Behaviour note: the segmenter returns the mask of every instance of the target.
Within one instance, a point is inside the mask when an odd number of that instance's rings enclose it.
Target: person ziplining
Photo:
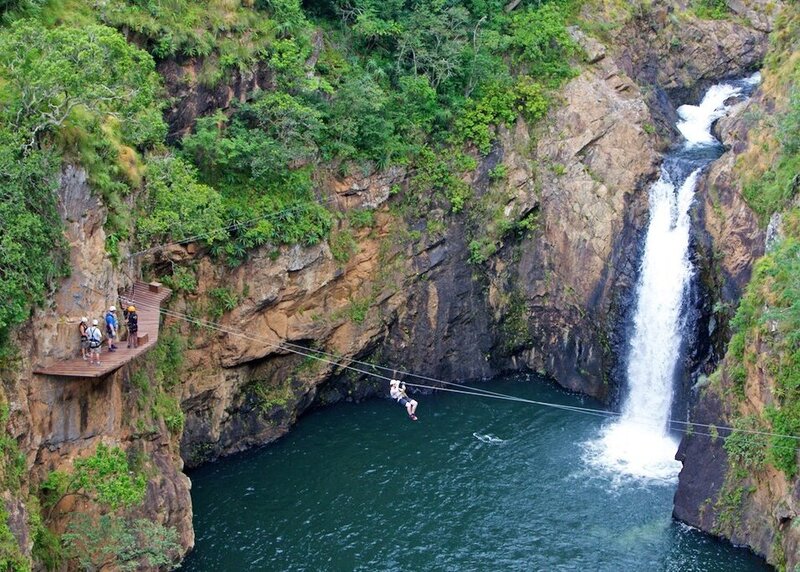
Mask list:
[[[390,382],[390,396],[402,405],[404,405],[410,418],[415,421],[418,419],[415,413],[418,403],[417,401],[408,397],[405,384],[396,379],[392,379]]]
[[[341,363],[341,356],[318,349],[313,349],[286,341],[279,343],[226,327],[219,323],[206,320],[180,312],[159,307],[160,302],[148,304],[144,301],[142,304],[146,310],[154,310],[163,316],[177,319],[224,334],[262,343],[266,346],[325,363],[364,375],[391,382],[389,387],[396,386],[398,396],[390,395],[409,409],[408,403],[412,403],[411,408],[414,412],[418,404],[405,394],[405,384],[393,378],[398,373],[429,382],[436,385],[408,382],[409,386],[438,391],[462,394],[479,397],[563,410],[583,414],[611,418],[619,418],[622,414],[616,411],[590,408],[524,398],[421,375],[406,371],[400,372],[391,368],[353,359],[351,364]],[[741,429],[730,426],[717,425],[678,419],[669,419],[670,430],[717,439],[726,440],[735,432],[751,435],[761,435],[767,437],[780,437],[791,439],[800,445],[800,435],[787,434],[751,429]],[[376,370],[393,371],[392,378],[376,372]],[[648,423],[646,416],[638,422],[644,426],[657,426]],[[800,446],[790,445],[799,451]],[[363,369],[350,364],[362,365]],[[707,433],[700,429],[708,429]],[[723,429],[726,434],[720,434]]]

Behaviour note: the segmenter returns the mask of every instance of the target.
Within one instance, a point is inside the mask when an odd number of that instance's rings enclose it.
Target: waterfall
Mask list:
[[[757,74],[750,78],[713,86],[707,91],[699,106],[685,105],[678,109],[679,121],[676,126],[684,138],[683,145],[665,158],[660,178],[649,189],[650,219],[645,240],[637,291],[637,299],[627,359],[627,396],[618,419],[604,427],[599,438],[586,444],[586,459],[591,466],[609,471],[618,479],[626,477],[673,482],[682,466],[674,458],[679,440],[667,430],[673,395],[673,382],[680,353],[684,320],[684,299],[694,271],[689,255],[691,222],[690,211],[698,178],[702,169],[722,153],[721,145],[711,133],[712,123],[729,111],[728,101],[735,97],[750,93],[761,79]]]

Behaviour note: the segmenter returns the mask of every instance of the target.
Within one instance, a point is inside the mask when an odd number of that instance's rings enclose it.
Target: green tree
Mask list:
[[[115,179],[117,169],[108,158],[124,139],[136,146],[150,144],[163,138],[165,127],[155,100],[160,84],[151,55],[127,43],[120,33],[104,26],[95,25],[78,28],[63,27],[48,29],[31,20],[21,20],[0,31],[0,144],[0,298],[0,341],[7,336],[8,328],[27,319],[32,305],[42,302],[54,279],[64,273],[62,226],[56,209],[55,194],[61,160],[53,139],[68,125],[86,136],[85,145],[63,140],[65,149],[73,145],[89,170],[94,184],[117,193],[121,183]],[[118,209],[112,208],[110,220],[119,220],[122,208],[117,196]],[[116,127],[120,132],[113,135],[105,134]]]
[[[463,55],[469,40],[469,12],[461,6],[448,5],[444,0],[427,0],[417,3],[409,15],[403,32],[398,39],[397,59],[400,66],[411,70],[416,74],[426,74],[434,88],[461,72],[463,65]]]
[[[0,340],[10,327],[25,320],[28,316],[32,305],[44,302],[48,283],[65,272],[65,268],[58,249],[64,245],[61,230],[61,224],[55,204],[55,186],[58,180],[54,175],[59,160],[53,153],[46,151],[34,151],[23,157],[18,152],[21,139],[0,128],[0,298],[3,302],[0,306]]]
[[[99,444],[94,455],[74,461],[72,474],[59,471],[51,472],[41,486],[45,499],[45,504],[52,512],[65,497],[77,495],[114,509],[133,506],[142,502],[145,494],[146,480],[143,475],[132,473],[124,451],[118,447],[109,447],[103,444]]]
[[[68,27],[49,29],[29,20],[22,20],[12,24],[0,37],[0,72],[5,80],[0,89],[0,100],[3,104],[1,117],[18,132],[25,133],[24,149],[33,149],[40,134],[61,127],[78,107],[94,114],[111,115],[123,120],[134,120],[143,113],[152,122],[151,107],[160,84],[152,58],[149,54],[130,45],[120,33],[106,26],[94,25],[80,29]],[[153,135],[141,135],[139,139],[151,139]]]
[[[182,240],[195,236],[202,236],[203,241],[210,244],[227,237],[224,231],[222,199],[218,192],[211,187],[198,182],[195,168],[181,158],[169,156],[154,156],[149,158],[145,189],[147,193],[145,214],[137,220],[139,239],[145,245],[168,240]]]
[[[144,566],[162,569],[173,569],[180,549],[177,530],[146,519],[131,519],[108,514],[98,516],[83,514],[75,514],[62,537],[68,557],[75,558],[83,570],[102,570],[108,567],[125,572],[140,569]]]
[[[574,73],[569,64],[569,58],[577,52],[578,46],[570,36],[566,27],[567,12],[565,8],[556,3],[550,3],[536,9],[529,8],[515,14],[512,18],[509,41],[506,47],[510,49],[516,62],[531,76],[552,79],[555,86],[562,80],[569,77]]]
[[[375,161],[384,167],[401,151],[402,146],[395,136],[395,128],[391,118],[390,104],[391,100],[387,88],[387,78],[382,70],[376,68],[371,71],[355,70],[343,80],[342,84],[326,106],[325,128],[321,142],[326,158],[343,160],[366,159]]]

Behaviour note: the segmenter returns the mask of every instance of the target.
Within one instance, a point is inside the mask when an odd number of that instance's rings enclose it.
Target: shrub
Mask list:
[[[758,470],[762,468],[766,460],[768,445],[768,437],[758,432],[766,432],[755,416],[747,416],[737,419],[733,424],[734,430],[725,440],[724,447],[733,461],[746,469]]]
[[[537,8],[524,10],[512,16],[510,47],[515,53],[515,61],[527,70],[529,75],[547,79],[555,87],[562,80],[573,76],[575,72],[570,66],[569,59],[578,52],[578,47],[566,29],[567,8],[556,3],[549,3]]]
[[[695,0],[693,6],[695,13],[699,18],[714,19],[722,19],[727,18],[730,14],[726,0]]]
[[[66,553],[71,558],[75,558],[84,570],[94,570],[111,569],[131,572],[146,567],[152,569],[172,568],[180,550],[177,530],[146,519],[132,519],[109,514],[97,516],[77,513],[71,520],[62,538]]]
[[[527,78],[522,78],[514,84],[507,82],[496,82],[483,87],[479,97],[468,101],[463,113],[456,121],[455,127],[458,141],[472,140],[482,153],[488,152],[493,138],[492,128],[501,125],[510,126],[519,114],[532,122],[542,118],[548,110],[548,102],[541,85]]]
[[[494,240],[486,237],[470,241],[468,246],[470,254],[468,259],[471,264],[478,265],[484,262],[497,251],[497,245]]]
[[[0,298],[4,301],[0,306],[0,339],[5,339],[5,333],[11,327],[27,319],[32,306],[43,302],[52,281],[66,273],[66,261],[62,260],[60,252],[65,246],[61,230],[61,223],[56,208],[54,183],[58,159],[54,154],[44,151],[33,151],[24,156],[20,155],[19,150],[22,143],[0,128],[0,185],[2,192],[0,203],[0,248],[3,254],[0,258]]]
[[[353,254],[358,251],[358,246],[350,229],[343,229],[332,234],[329,241],[332,256],[337,262],[342,263],[348,262]]]
[[[234,310],[238,306],[239,300],[237,295],[229,289],[224,287],[211,289],[208,294],[211,301],[210,308],[210,314],[213,319],[218,320],[227,312]]]
[[[375,217],[374,210],[370,209],[356,209],[348,212],[347,215],[348,220],[351,226],[356,229],[370,228],[375,225]]]
[[[459,117],[456,122],[456,131],[460,140],[472,140],[482,153],[488,152],[493,138],[491,128],[500,125],[509,125],[516,119],[515,106],[516,96],[507,84],[495,83],[484,88],[480,98],[468,101],[464,114]]]
[[[164,393],[159,393],[156,398],[153,408],[153,413],[155,418],[162,418],[168,430],[175,435],[180,435],[184,425],[185,419],[185,415],[181,408],[179,400],[175,397],[169,396]]]
[[[170,240],[181,241],[195,237],[209,244],[227,238],[224,227],[222,199],[216,190],[198,182],[195,168],[180,158],[167,156],[149,158],[146,187],[147,199],[145,214],[137,219],[137,229],[140,242],[144,246],[166,242]]]
[[[145,476],[134,474],[130,469],[125,453],[118,447],[109,447],[103,444],[99,444],[94,454],[88,457],[75,460],[73,464],[73,470],[70,474],[59,471],[51,472],[40,486],[45,498],[45,506],[53,510],[65,497],[80,494],[96,502],[114,509],[136,505],[142,501],[145,493],[146,481]]]

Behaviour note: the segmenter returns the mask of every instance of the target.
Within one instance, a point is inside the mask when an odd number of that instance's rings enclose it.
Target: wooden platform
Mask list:
[[[57,362],[49,366],[35,369],[34,373],[42,375],[66,377],[91,378],[99,378],[107,375],[153,347],[158,342],[161,304],[171,294],[171,290],[160,285],[159,292],[152,292],[148,283],[136,283],[132,291],[125,292],[120,297],[118,317],[122,332],[126,331],[122,314],[122,309],[130,305],[135,305],[139,317],[138,324],[138,336],[147,335],[148,340],[135,349],[128,349],[126,341],[117,340],[117,350],[113,352],[108,351],[104,325],[99,326],[104,335],[103,347],[100,355],[101,365],[93,365],[79,357],[74,359]]]

